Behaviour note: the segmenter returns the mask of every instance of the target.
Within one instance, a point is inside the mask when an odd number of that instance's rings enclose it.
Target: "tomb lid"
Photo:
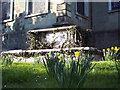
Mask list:
[[[28,33],[41,32],[46,32],[59,30],[64,30],[69,29],[75,27],[75,25],[71,25],[73,26],[65,26],[52,28],[39,29],[35,30],[29,30]]]

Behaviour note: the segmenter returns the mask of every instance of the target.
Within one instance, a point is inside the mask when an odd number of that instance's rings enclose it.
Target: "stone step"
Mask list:
[[[2,54],[4,53],[5,55],[5,53],[8,54],[9,53],[10,54],[19,53],[23,53],[30,52],[28,53],[37,52],[35,53],[40,52],[50,52],[57,51],[61,51],[60,47],[59,49],[47,49],[33,50],[15,50],[3,51]],[[89,51],[87,50],[93,51],[97,53],[102,53],[102,51],[97,49],[98,48],[88,47],[74,47],[72,48],[63,48],[62,50],[66,51],[67,50],[86,50]]]
[[[22,58],[23,57],[27,59],[23,59],[20,61],[26,61],[28,58],[28,61],[32,61],[33,63],[33,59],[29,59],[32,58],[34,57],[32,56],[39,55],[40,57],[44,57],[45,54],[49,52],[60,52],[61,51],[60,47],[59,49],[47,49],[33,50],[14,50],[4,51],[0,54],[4,55],[7,54],[11,54],[17,56],[18,58]],[[93,56],[94,54],[95,60],[99,60],[102,59],[103,55],[102,51],[97,49],[98,48],[88,47],[75,47],[71,48],[64,48],[61,50],[66,51],[70,50],[73,51],[71,50],[76,51],[82,50],[85,51],[89,51]],[[17,59],[14,61],[19,61],[20,59],[19,60]]]

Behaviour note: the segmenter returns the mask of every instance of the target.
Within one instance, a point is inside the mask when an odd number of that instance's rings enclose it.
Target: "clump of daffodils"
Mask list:
[[[89,71],[90,72],[92,70],[95,65],[92,66],[91,62],[93,59],[92,55],[91,57],[87,54],[85,54],[80,51],[76,51],[76,52],[73,53],[73,52],[69,54],[63,53],[65,52],[60,53],[56,52],[51,52],[47,53],[46,57],[43,60],[44,65],[46,69],[46,71],[48,74],[50,78],[52,78],[56,79],[56,80],[61,87],[70,88],[77,88],[82,87],[85,79]],[[95,71],[94,69],[93,72]],[[47,61],[44,61],[45,60]]]
[[[118,56],[118,51],[120,50],[120,46],[119,49],[116,45],[115,47],[107,48],[108,49],[103,49],[103,53],[105,58],[105,60],[113,60],[116,56],[117,54]]]
[[[116,52],[120,50],[120,46],[119,48],[117,47],[111,47],[111,49],[109,48],[105,49],[107,50],[103,49],[103,52],[108,52],[112,50],[112,51],[116,51]]]

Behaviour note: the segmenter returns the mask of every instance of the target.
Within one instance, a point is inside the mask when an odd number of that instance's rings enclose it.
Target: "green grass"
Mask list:
[[[111,61],[101,61],[97,62],[93,62],[93,63],[97,63],[97,65],[93,68],[95,69],[91,71],[87,77],[86,81],[84,85],[84,87],[89,88],[118,88],[118,75],[115,65],[115,63]]]
[[[38,64],[21,62],[14,62],[12,66],[6,66],[8,67],[2,66],[2,80],[3,88],[59,88],[58,84],[57,84],[56,80],[52,79],[49,78],[42,63]],[[118,76],[117,71],[115,67],[115,63],[111,61],[94,61],[91,63],[97,63],[97,64],[94,68],[88,75],[85,82],[84,87],[85,88],[117,88],[119,83],[118,82]]]

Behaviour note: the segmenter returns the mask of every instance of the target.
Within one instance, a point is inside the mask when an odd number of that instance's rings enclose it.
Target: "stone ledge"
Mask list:
[[[18,57],[22,57],[30,59],[28,58],[31,57],[32,57],[36,55],[38,56],[39,54],[40,57],[44,57],[45,54],[49,52],[56,52],[56,51],[60,52],[61,51],[60,47],[59,49],[47,49],[33,50],[15,50],[3,51],[1,54],[1,55],[10,54],[14,55]],[[76,47],[72,48],[64,48],[61,50],[65,51],[72,50],[70,51],[75,50],[77,51],[78,50],[88,51],[86,52],[90,51],[90,54],[94,55],[94,59],[97,60],[103,60],[102,57],[103,59],[103,55],[102,51],[97,49],[98,48],[88,47]]]
[[[59,49],[47,49],[33,50],[14,50],[4,51],[0,54],[11,54],[18,53],[16,54],[23,53],[33,53],[46,52],[47,53],[48,52],[61,51],[60,47]],[[64,51],[69,50],[86,50],[87,51],[89,50],[97,53],[96,54],[98,53],[101,54],[102,52],[103,51],[96,49],[98,48],[88,47],[75,47],[71,48],[65,48],[61,49]]]
[[[51,28],[42,29],[36,30],[32,30],[28,31],[28,33],[41,32],[56,31],[59,30],[64,30],[69,29],[75,27],[73,26],[65,26],[61,27]]]

